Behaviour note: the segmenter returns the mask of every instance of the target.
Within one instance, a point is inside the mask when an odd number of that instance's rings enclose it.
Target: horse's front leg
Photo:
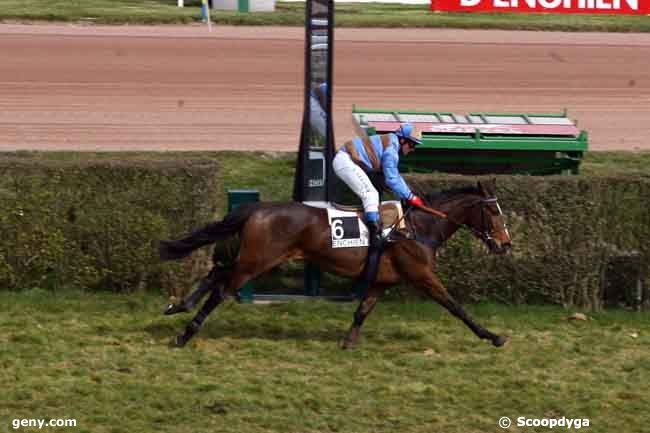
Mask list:
[[[378,299],[378,292],[368,289],[367,293],[363,298],[353,316],[353,322],[343,343],[341,348],[348,349],[352,349],[357,343],[361,328],[366,318],[374,308]]]
[[[507,342],[507,338],[502,336],[496,335],[479,325],[449,293],[434,273],[430,273],[424,281],[419,284],[425,291],[429,295],[437,302],[444,307],[453,315],[463,321],[479,338],[490,340],[494,346],[498,347],[502,346]]]

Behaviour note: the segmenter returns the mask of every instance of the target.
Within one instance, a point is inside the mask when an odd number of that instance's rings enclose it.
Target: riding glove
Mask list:
[[[425,205],[422,199],[418,196],[414,194],[412,194],[407,201],[411,206],[419,207],[421,208],[425,206]]]

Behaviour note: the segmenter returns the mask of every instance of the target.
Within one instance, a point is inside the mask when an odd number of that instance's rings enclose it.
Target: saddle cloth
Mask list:
[[[319,206],[327,209],[333,248],[347,248],[368,246],[368,230],[363,220],[364,213],[362,208],[353,206],[345,206],[329,203],[324,206]],[[406,226],[403,219],[401,219],[403,213],[400,201],[387,201],[380,204],[380,212],[382,224],[384,228],[384,235],[388,234],[394,224],[398,224],[397,229],[404,229]]]
[[[406,225],[403,219],[402,220],[403,210],[400,201],[394,200],[382,202],[379,207],[381,221],[384,228],[392,226],[399,221],[399,223],[396,229],[405,229]],[[363,222],[364,212],[362,206],[351,206],[334,203],[330,203],[334,209],[346,212],[350,214],[355,213]]]

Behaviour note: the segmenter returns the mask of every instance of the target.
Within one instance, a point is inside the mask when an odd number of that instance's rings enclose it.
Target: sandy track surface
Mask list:
[[[111,150],[213,150],[224,149],[297,150],[302,112],[304,30],[300,28],[217,26],[210,35],[203,26],[114,27],[61,25],[3,25],[0,29],[0,150],[33,149]],[[650,34],[597,34],[448,30],[340,29],[336,31],[334,117],[338,143],[352,137],[351,107],[444,111],[559,112],[564,108],[590,133],[591,149],[650,150]]]

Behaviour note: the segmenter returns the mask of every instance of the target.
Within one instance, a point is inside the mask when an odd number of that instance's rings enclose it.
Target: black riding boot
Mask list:
[[[369,230],[369,239],[368,254],[365,275],[365,279],[370,286],[375,282],[378,273],[379,261],[382,251],[383,242],[381,224],[377,221],[368,221],[367,226]]]

